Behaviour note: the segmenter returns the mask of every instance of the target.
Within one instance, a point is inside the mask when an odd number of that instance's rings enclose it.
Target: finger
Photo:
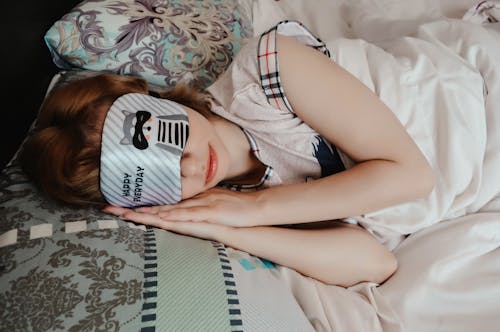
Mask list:
[[[134,211],[143,213],[156,214],[162,211],[168,211],[174,208],[180,204],[179,202],[178,204],[166,205],[153,206],[141,207],[134,209]]]
[[[235,191],[226,188],[218,187],[213,187],[200,194],[201,195],[208,193],[222,193],[229,192],[233,192]]]
[[[134,209],[137,212],[148,213],[153,214],[157,214],[161,212],[168,211],[178,208],[184,208],[202,205],[204,205],[204,201],[203,201],[198,198],[191,198],[180,202],[176,204],[155,206],[142,207]]]
[[[175,222],[163,220],[156,215],[140,213],[134,211],[130,211],[123,214],[124,218],[139,223],[155,227],[185,235],[208,239],[215,239],[214,235],[221,226],[207,223],[194,223],[189,221],[183,222],[184,221]]]
[[[212,215],[210,207],[206,206],[193,206],[186,208],[177,208],[169,211],[165,211],[158,213],[158,216],[164,220],[175,221],[197,221],[195,222],[204,221],[210,221]]]
[[[103,207],[103,212],[104,212],[115,215],[116,216],[120,216],[129,211],[131,210],[129,209],[117,206],[109,205],[104,208]]]
[[[211,188],[203,192],[202,192],[195,196],[190,199],[196,200],[200,200],[202,199],[210,201],[211,200],[217,199],[222,195],[220,194],[232,193],[232,191],[227,189],[214,187],[216,188]]]
[[[165,229],[169,229],[169,227],[168,227],[171,222],[166,221],[161,219],[161,218],[154,214],[143,213],[132,211],[134,210],[129,210],[122,215],[123,218],[129,220],[140,223],[146,225],[152,226]]]
[[[161,206],[144,206],[146,207],[141,207],[134,209],[134,211],[144,213],[156,214],[157,213],[160,211]]]
[[[207,197],[194,197],[185,200],[175,205],[170,206],[170,208],[162,210],[161,211],[161,212],[165,212],[180,209],[196,208],[197,207],[209,205],[210,201]]]

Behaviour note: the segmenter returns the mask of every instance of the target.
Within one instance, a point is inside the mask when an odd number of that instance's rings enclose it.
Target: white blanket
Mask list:
[[[346,290],[312,281],[284,268],[283,279],[289,283],[296,298],[317,331],[499,331],[500,322],[500,203],[500,24],[487,21],[497,13],[475,12],[476,4],[470,1],[439,2],[429,1],[362,0],[341,2],[323,0],[318,2],[288,1],[272,4],[256,1],[253,13],[266,12],[269,19],[255,18],[256,35],[283,17],[300,20],[327,43],[334,60],[364,82],[394,111],[433,166],[437,181],[435,191],[426,199],[396,206],[355,218],[396,253],[400,265],[398,272],[383,285],[364,283]]]
[[[441,19],[421,25],[412,33],[405,36],[371,42],[361,39],[350,39],[340,38],[330,42],[335,60],[372,88],[400,119],[434,168],[437,180],[435,190],[427,199],[400,205],[358,217],[358,221],[383,237],[393,234],[411,234],[439,222],[479,211],[500,192],[500,133],[499,129],[500,113],[498,109],[500,98],[500,30],[456,19],[450,20]],[[358,28],[361,34],[365,28],[372,35],[377,30],[381,32],[390,28],[380,21],[370,25],[370,20],[360,18]]]

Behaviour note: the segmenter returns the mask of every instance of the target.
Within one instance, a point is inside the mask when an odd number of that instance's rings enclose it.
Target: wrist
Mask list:
[[[256,210],[258,214],[257,224],[253,226],[265,226],[282,225],[292,223],[296,223],[297,215],[297,207],[295,203],[291,203],[293,198],[290,194],[291,188],[289,185],[281,185],[279,186],[265,189],[257,192],[256,201]]]
[[[212,239],[217,242],[224,243],[222,244],[230,245],[230,243],[234,237],[235,233],[236,227],[221,225],[221,227],[217,229],[215,233],[212,235]]]
[[[253,193],[254,197],[256,216],[257,217],[253,218],[250,227],[261,226],[267,226],[272,225],[275,221],[273,214],[273,210],[271,206],[272,204],[272,200],[270,200],[270,189],[262,189],[264,190],[259,190]]]

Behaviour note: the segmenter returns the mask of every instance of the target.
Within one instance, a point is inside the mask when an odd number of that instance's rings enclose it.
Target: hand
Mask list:
[[[258,205],[257,195],[255,192],[245,193],[219,188],[214,188],[174,205],[169,205],[138,208],[134,211],[148,214],[155,215],[164,220],[177,222],[182,221],[205,222],[235,227],[248,227],[258,225],[260,209]]]
[[[167,221],[154,214],[137,212],[133,210],[115,206],[108,206],[103,209],[104,212],[109,213],[124,219],[133,221],[142,224],[160,228],[177,233],[204,239],[217,241],[221,243],[224,238],[227,238],[226,234],[232,227],[205,222],[181,221]]]

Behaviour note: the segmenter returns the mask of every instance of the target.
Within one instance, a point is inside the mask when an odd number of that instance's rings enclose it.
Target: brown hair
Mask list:
[[[23,145],[19,155],[20,164],[27,175],[47,194],[56,200],[73,206],[91,205],[102,207],[107,203],[99,190],[99,176],[100,154],[102,128],[108,109],[117,98],[126,93],[139,93],[148,94],[149,88],[146,81],[137,77],[109,74],[101,74],[70,82],[50,92],[41,107],[34,132]],[[206,117],[211,116],[209,99],[205,93],[186,85],[179,85],[158,94],[162,97],[172,100],[196,110]]]

